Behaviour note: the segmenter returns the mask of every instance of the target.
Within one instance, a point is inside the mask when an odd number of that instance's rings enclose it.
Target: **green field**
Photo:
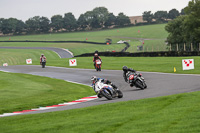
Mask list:
[[[129,42],[131,46],[128,50],[128,52],[141,52],[137,50],[137,46],[138,46],[142,45],[143,39],[151,39],[149,40],[145,40],[144,47],[144,51],[166,51],[165,39],[166,39],[168,34],[165,30],[164,28],[166,24],[158,24],[156,25],[151,25],[143,26],[131,27],[115,29],[97,31],[81,32],[59,33],[50,34],[30,35],[12,36],[0,37],[0,41],[10,41],[8,40],[14,41],[21,40],[26,41],[24,40],[41,41],[86,41],[101,42],[105,42],[105,39],[108,38],[112,39],[113,45],[109,46],[96,45],[88,44],[63,43],[62,44],[58,43],[8,43],[4,43],[0,42],[0,46],[22,46],[41,47],[45,46],[50,47],[59,47],[66,48],[73,52],[75,56],[76,55],[79,55],[83,53],[90,53],[94,52],[94,48],[96,51],[96,49],[100,51],[114,51],[112,50],[118,51],[122,50],[125,46],[123,43],[123,45],[119,45],[116,43],[120,40],[124,40],[129,41]],[[137,33],[139,29],[140,33]],[[85,39],[87,38],[88,40]]]
[[[117,44],[107,45],[93,44],[77,43],[44,43],[22,42],[0,42],[0,47],[51,47],[64,48],[70,50],[72,52],[74,56],[86,53],[92,53],[97,50],[100,52],[107,51],[114,51],[119,52],[127,45],[123,44]]]
[[[95,94],[92,88],[84,85],[75,84],[71,83],[61,80],[44,77],[36,76],[25,74],[19,74],[0,72],[0,114],[5,113],[16,111],[26,110],[34,108],[43,107],[71,101]]]
[[[199,63],[200,57],[196,56],[193,57],[141,57],[101,57],[103,62],[102,67],[103,71],[104,69],[115,70],[121,70],[123,65],[125,65],[134,69],[138,71],[147,71],[156,72],[173,73],[174,71],[174,67],[177,69],[176,73],[196,74],[200,74],[200,61]],[[69,59],[65,58],[59,58],[54,52],[47,50],[24,50],[0,49],[1,54],[0,59],[0,63],[2,64],[6,62],[10,65],[26,65],[26,64],[25,60],[29,58],[33,59],[33,65],[40,65],[39,62],[39,58],[41,53],[44,53],[47,58],[47,66],[68,67],[70,67],[69,64]],[[93,57],[78,57],[74,59],[77,59],[78,66],[72,68],[94,69],[93,62],[92,63]],[[182,68],[182,59],[194,59],[195,63],[195,69],[193,70],[183,71]]]
[[[125,133],[123,132],[132,133],[142,133],[146,132],[155,133],[196,133],[200,132],[200,112],[199,110],[200,106],[199,102],[200,92],[194,92],[190,93],[187,93],[161,97],[138,100],[125,102],[121,102],[102,105],[78,109],[38,114],[7,117],[0,118],[0,130],[4,133],[27,133],[25,132],[34,133],[42,132],[45,133],[61,133],[65,132],[76,133]]]
[[[0,40],[4,40],[8,41],[9,39],[12,40],[28,40],[47,41],[45,40],[52,41],[68,41],[66,40],[75,41],[85,41],[87,37],[88,41],[103,42],[105,42],[106,37],[107,38],[111,38],[115,42],[122,39],[128,40],[136,38],[143,38],[160,39],[164,39],[166,38],[168,34],[165,30],[164,28],[166,24],[155,24],[157,25],[138,26],[123,28],[106,30],[96,31],[77,32],[61,33],[46,34],[32,35],[11,36],[4,37],[0,37]],[[140,33],[138,33],[138,30],[140,30]]]

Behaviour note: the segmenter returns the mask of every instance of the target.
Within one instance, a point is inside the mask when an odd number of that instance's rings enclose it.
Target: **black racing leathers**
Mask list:
[[[136,73],[136,70],[132,69],[133,68],[129,68],[126,70],[122,70],[124,71],[123,75],[125,82],[128,82],[128,79],[131,73]]]

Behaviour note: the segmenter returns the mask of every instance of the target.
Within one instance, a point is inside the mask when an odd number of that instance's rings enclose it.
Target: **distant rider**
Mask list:
[[[101,58],[97,55],[99,54],[95,52],[93,60],[94,66],[96,69],[96,60],[100,60],[102,62]]]
[[[42,67],[43,69],[46,64],[46,58],[43,53],[42,55],[41,53],[40,62],[41,66],[42,64]]]
[[[101,98],[99,91],[98,92],[96,87],[95,89],[95,84],[96,82],[100,82],[100,81],[104,83],[105,84],[111,85],[113,88],[113,89],[117,89],[117,86],[115,85],[109,80],[101,78],[97,78],[96,76],[92,76],[91,81],[92,81],[92,85],[94,90],[97,94],[98,97]],[[99,90],[99,89],[98,88],[98,90]]]
[[[128,66],[123,66],[123,69],[122,67],[124,74],[123,72],[123,76],[125,81],[126,82],[130,81],[128,80],[130,75],[133,74],[135,75],[136,72],[137,71],[131,68],[126,67]],[[131,87],[133,87],[133,84],[130,84]]]

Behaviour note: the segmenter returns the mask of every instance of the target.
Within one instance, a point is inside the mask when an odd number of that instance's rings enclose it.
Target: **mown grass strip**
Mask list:
[[[84,85],[76,84],[67,82],[62,80],[45,77],[35,76],[26,74],[22,74],[10,73],[0,72],[0,114],[5,113],[9,113],[9,112],[26,110],[34,108],[43,107],[71,101],[79,99],[83,97],[89,96],[94,94],[93,90],[89,87]]]
[[[199,110],[200,106],[199,102],[200,92],[193,92],[191,93],[186,93],[154,98],[145,99],[133,101],[114,103],[90,107],[80,109],[76,109],[64,111],[46,113],[38,114],[7,117],[0,118],[0,130],[5,133],[14,132],[18,132],[23,133],[28,132],[33,133],[37,132],[52,133],[56,132],[59,133],[63,132],[90,133],[119,133],[126,132],[130,133],[134,132],[141,133],[145,132],[158,133],[168,132],[179,133],[185,133],[192,132],[196,133],[200,131],[200,112]]]

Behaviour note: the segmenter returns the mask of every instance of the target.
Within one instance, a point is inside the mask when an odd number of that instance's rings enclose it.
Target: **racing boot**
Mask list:
[[[117,86],[113,84],[110,85],[114,88],[113,89],[117,90]]]

